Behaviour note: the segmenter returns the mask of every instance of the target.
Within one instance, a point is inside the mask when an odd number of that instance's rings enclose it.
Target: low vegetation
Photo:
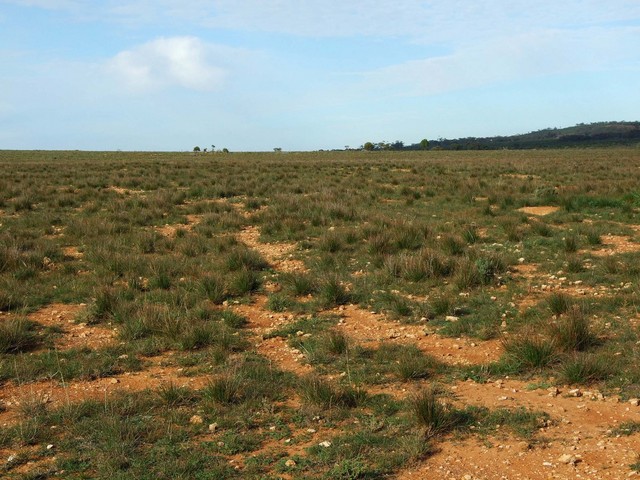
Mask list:
[[[399,151],[205,155],[157,153],[0,152],[0,212],[0,384],[0,452],[11,460],[0,465],[0,477],[18,478],[384,478],[428,460],[450,439],[473,438],[488,445],[500,434],[531,445],[544,444],[544,428],[556,420],[543,411],[517,406],[482,406],[455,392],[464,384],[491,385],[506,378],[551,388],[589,390],[626,401],[640,396],[638,315],[640,270],[639,195],[636,176],[640,161],[637,148],[589,150],[461,152]],[[611,435],[637,435],[637,423],[620,422]]]

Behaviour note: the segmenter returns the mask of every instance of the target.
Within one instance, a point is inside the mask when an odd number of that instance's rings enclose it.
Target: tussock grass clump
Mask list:
[[[564,351],[583,351],[596,344],[597,340],[596,336],[592,333],[588,319],[583,309],[578,305],[571,305],[564,315],[560,318],[556,324],[551,326],[551,338],[558,348]]]
[[[366,399],[366,391],[360,389],[349,387],[339,387],[320,377],[315,375],[310,375],[300,379],[298,383],[298,390],[301,396],[306,402],[326,409],[337,408],[354,408],[362,404]]]
[[[187,387],[176,386],[174,383],[170,382],[170,383],[161,385],[157,391],[157,394],[162,404],[169,408],[173,408],[190,405],[196,402],[197,398],[197,394]]]
[[[224,280],[220,277],[216,275],[207,275],[202,277],[200,282],[202,291],[209,300],[215,304],[222,304],[227,297],[226,286]]]
[[[424,248],[417,253],[403,254],[396,256],[387,257],[384,263],[387,273],[392,276],[401,278],[413,282],[419,282],[427,279],[444,277],[450,274],[452,270],[452,263],[440,253],[430,248]]]
[[[315,278],[309,274],[305,273],[286,273],[280,275],[280,281],[285,289],[295,296],[306,296],[317,292],[318,288],[317,282]]]
[[[604,380],[609,377],[614,370],[614,367],[608,358],[600,354],[578,353],[572,356],[562,364],[560,371],[561,376],[566,383],[571,384],[589,384]]]
[[[557,360],[556,347],[554,343],[550,340],[529,334],[525,334],[516,338],[510,339],[503,342],[506,363],[511,364],[516,371],[540,370],[548,367]]]
[[[348,303],[351,299],[351,295],[341,281],[337,275],[326,275],[321,281],[318,292],[321,304],[325,308],[330,308]]]
[[[349,339],[343,332],[335,330],[329,330],[322,338],[322,343],[324,350],[331,354],[335,355],[339,355],[343,354],[347,352],[349,348]]]
[[[563,238],[563,248],[566,253],[574,253],[578,251],[579,245],[578,238],[576,234],[570,233]]]
[[[0,353],[19,353],[27,351],[36,347],[40,342],[40,338],[35,330],[35,323],[25,318],[12,318],[0,321]]]
[[[263,270],[269,267],[268,262],[262,258],[258,252],[246,248],[238,247],[233,249],[226,255],[225,264],[226,269],[231,272],[234,272],[242,270],[259,271]]]
[[[563,293],[552,293],[546,300],[547,305],[553,314],[558,316],[563,314],[569,311],[575,303],[574,299],[570,296]]]
[[[290,308],[293,304],[290,298],[280,292],[269,295],[266,306],[270,310],[274,312],[283,312]]]
[[[456,236],[450,235],[445,235],[441,240],[441,247],[444,252],[448,255],[453,256],[458,256],[463,254],[465,250],[465,245],[464,241],[460,238]]]
[[[225,405],[241,403],[245,399],[246,391],[246,386],[239,375],[236,373],[230,373],[211,381],[202,391],[203,397]]]
[[[436,371],[438,367],[438,363],[433,357],[424,354],[420,351],[416,349],[407,349],[402,352],[397,361],[395,372],[398,377],[405,381],[430,378]]]
[[[410,401],[410,408],[418,424],[425,429],[425,437],[430,438],[445,434],[457,427],[462,425],[468,421],[463,413],[442,400],[436,388],[432,386],[416,394]]]
[[[231,278],[229,284],[229,292],[235,296],[240,296],[253,293],[259,290],[262,284],[262,281],[259,275],[255,271],[245,268],[236,272]]]

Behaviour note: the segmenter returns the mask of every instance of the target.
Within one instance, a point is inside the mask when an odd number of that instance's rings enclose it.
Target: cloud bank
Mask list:
[[[215,91],[223,86],[229,74],[229,70],[223,66],[235,57],[244,55],[240,50],[204,42],[198,38],[189,36],[160,38],[118,53],[106,63],[106,69],[124,82],[125,86],[132,91],[152,91],[167,87],[176,86],[201,91]]]

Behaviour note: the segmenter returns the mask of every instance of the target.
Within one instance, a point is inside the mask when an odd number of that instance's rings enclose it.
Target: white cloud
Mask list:
[[[236,56],[243,56],[242,50],[206,43],[195,37],[172,37],[158,39],[119,53],[106,63],[107,70],[120,78],[133,91],[146,91],[171,86],[179,86],[184,88],[202,91],[218,90],[225,82],[230,70],[224,67]]]
[[[542,30],[502,38],[490,39],[484,42],[458,48],[450,55],[412,61],[364,73],[363,80],[368,89],[391,89],[411,95],[435,94],[528,78],[577,72],[591,72],[611,68],[640,68],[640,58],[634,50],[624,48],[640,36],[640,27],[628,27],[612,31],[595,28],[579,31],[555,30]]]

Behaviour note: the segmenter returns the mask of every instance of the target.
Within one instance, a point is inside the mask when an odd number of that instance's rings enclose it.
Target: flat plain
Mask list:
[[[100,152],[0,152],[0,352],[0,474],[3,478],[304,479],[412,478],[455,479],[628,478],[640,473],[640,149],[634,148],[476,152],[152,153]]]

